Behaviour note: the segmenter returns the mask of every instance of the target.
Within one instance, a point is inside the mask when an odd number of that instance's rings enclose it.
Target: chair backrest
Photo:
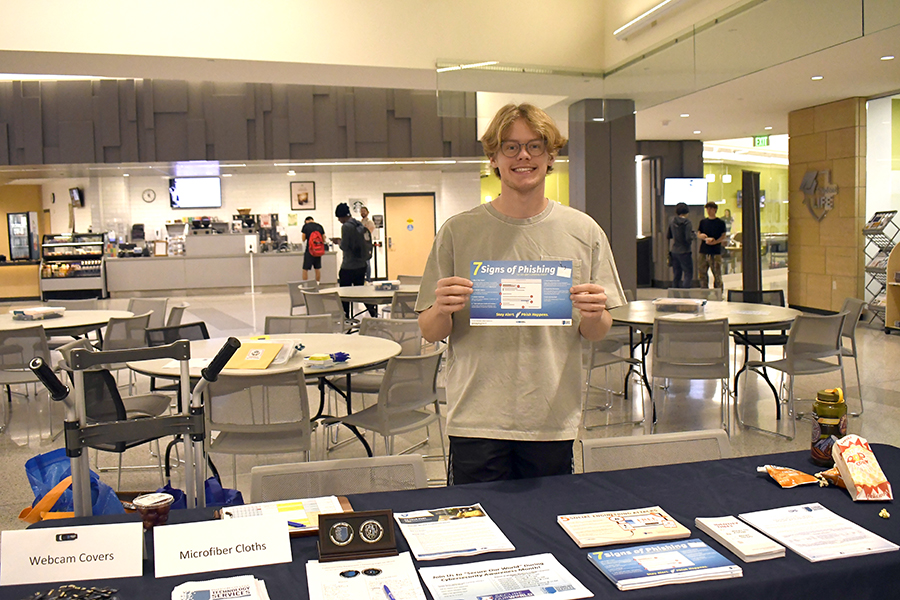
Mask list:
[[[631,289],[623,289],[626,302],[634,302],[635,300],[635,294],[633,290]]]
[[[865,301],[855,298],[849,297],[845,299],[840,312],[847,314],[842,327],[842,337],[851,338],[855,346],[855,331],[860,319],[862,313],[866,305]]]
[[[291,281],[287,283],[290,301],[290,314],[293,314],[294,308],[302,307],[306,306],[305,300],[302,291],[319,291],[318,281],[314,280],[307,280],[305,281]]]
[[[313,292],[302,290],[306,305],[308,315],[330,315],[332,319],[332,331],[338,333],[345,330],[343,305],[337,292]]]
[[[727,290],[727,301],[732,302],[738,302],[762,304],[777,306],[785,306],[784,290],[778,289],[776,290],[744,291],[745,290]]]
[[[251,467],[250,502],[268,502],[282,500],[385,491],[419,489],[427,487],[424,459],[420,454],[398,455],[342,459]]]
[[[729,332],[727,319],[715,319],[695,322],[661,318],[654,320],[653,333],[651,372],[653,376],[674,379],[729,379]]]
[[[833,315],[820,315],[802,314],[796,317],[792,324],[785,350],[785,361],[793,368],[797,361],[812,359],[822,359],[835,356],[840,357],[842,345],[842,327],[848,313],[841,312]]]
[[[127,317],[110,317],[103,339],[102,346],[103,351],[146,347],[146,333],[152,312],[148,312],[143,314]]]
[[[210,339],[206,323],[201,321],[172,326],[168,326],[159,328],[150,328],[146,330],[147,346],[152,347],[166,345],[182,339],[192,341]]]
[[[722,290],[718,288],[667,288],[667,297],[672,298],[687,298],[702,299],[718,301],[722,301]]]
[[[390,359],[385,370],[376,406],[376,410],[384,430],[390,429],[391,420],[394,415],[419,409],[436,403],[438,399],[436,381],[442,355],[446,347],[441,347],[436,351],[416,356],[397,356]]]
[[[588,439],[582,439],[584,473],[607,471],[703,461],[731,457],[731,449],[729,439],[725,431],[721,429],[715,429],[623,437]]]
[[[12,330],[0,330],[0,370],[27,369],[31,360],[36,357],[42,358],[46,363],[50,365],[50,353],[44,328],[40,324],[35,326]]]
[[[407,292],[398,290],[393,292],[390,314],[391,318],[398,319],[416,319],[418,315],[415,310],[416,300],[417,302],[418,292]]]
[[[184,312],[191,304],[184,302],[182,303],[171,307],[165,325],[167,327],[174,327],[180,325],[182,321]]]
[[[55,306],[64,307],[71,310],[95,310],[99,308],[99,299],[95,298],[88,299],[60,299],[48,300],[43,303],[49,306]]]
[[[331,315],[300,315],[298,316],[266,316],[264,330],[264,334],[285,334],[308,333],[333,333],[333,321]]]
[[[365,318],[360,321],[359,335],[378,337],[392,340],[401,345],[401,355],[406,356],[420,355],[422,351],[423,338],[416,319],[375,318]]]
[[[398,275],[397,278],[401,285],[420,285],[422,280],[422,276],[406,275]]]
[[[292,434],[297,446],[307,451],[311,448],[310,411],[304,372],[300,369],[293,372],[277,374],[246,376],[229,375],[224,372],[220,374],[217,381],[209,384],[205,411],[208,434],[215,431],[259,434],[258,442],[245,444],[246,454],[267,453],[267,434]]]
[[[143,314],[152,311],[148,327],[164,327],[166,323],[167,298],[134,298],[129,301],[127,310],[135,315]]]

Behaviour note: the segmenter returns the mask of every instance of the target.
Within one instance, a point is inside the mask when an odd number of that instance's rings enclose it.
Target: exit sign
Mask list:
[[[754,147],[764,147],[769,145],[769,138],[768,134],[763,136],[754,136]]]

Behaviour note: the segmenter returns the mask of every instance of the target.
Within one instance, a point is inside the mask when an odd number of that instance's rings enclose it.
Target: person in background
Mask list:
[[[667,239],[672,240],[672,246],[670,252],[671,264],[673,271],[673,288],[690,288],[692,284],[693,272],[692,245],[695,235],[691,222],[686,216],[689,212],[688,205],[682,202],[676,205],[675,215],[669,225],[667,233]]]
[[[722,256],[723,244],[727,238],[727,229],[725,221],[717,217],[717,205],[713,202],[708,202],[705,206],[707,217],[701,220],[698,226],[698,237],[701,241],[698,257],[698,266],[700,282],[700,287],[706,289],[709,285],[708,270],[712,268],[714,280],[714,288],[723,289],[722,268]]]
[[[416,307],[423,337],[431,343],[449,337],[447,372],[447,432],[450,438],[450,482],[454,484],[572,473],[573,444],[581,419],[581,369],[582,339],[601,340],[613,322],[607,308],[626,304],[606,234],[588,214],[551,201],[545,195],[545,180],[565,139],[547,113],[529,104],[509,104],[496,114],[481,141],[501,186],[501,194],[491,202],[449,218],[437,234],[425,268]],[[572,260],[574,266],[569,298],[572,304],[571,325],[470,327],[471,272],[473,261],[502,261]]]
[[[360,214],[361,216],[360,223],[371,233],[373,241],[375,238],[374,232],[376,228],[375,224],[369,217],[369,211],[365,205],[360,208]],[[371,263],[366,260],[366,281],[371,281]]]
[[[313,231],[318,231],[325,240],[325,233],[324,229],[320,224],[316,223],[312,217],[307,217],[301,231],[302,237],[302,241],[306,243],[304,254],[302,277],[304,281],[308,279],[310,269],[315,269],[315,278],[317,282],[321,280],[321,256],[316,257],[311,255],[308,242],[309,238]]]
[[[361,250],[363,243],[362,235],[357,228],[362,227],[360,222],[351,217],[350,209],[347,203],[341,203],[336,207],[335,216],[342,225],[340,247],[342,251],[342,262],[339,271],[339,286],[354,286],[365,285],[366,267],[367,261],[361,257]],[[344,312],[348,319],[352,317],[350,302],[343,302]],[[376,306],[372,304],[366,304],[366,308],[373,318],[377,315]]]

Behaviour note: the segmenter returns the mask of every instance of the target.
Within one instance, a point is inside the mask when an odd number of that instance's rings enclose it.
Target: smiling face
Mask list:
[[[546,150],[538,156],[531,156],[526,147],[528,142],[542,141],[541,135],[534,131],[525,120],[520,118],[514,121],[502,137],[502,142],[516,142],[522,146],[515,157],[507,157],[500,151],[496,152],[490,159],[491,166],[499,171],[502,187],[523,194],[527,194],[542,188],[549,168],[556,158]]]

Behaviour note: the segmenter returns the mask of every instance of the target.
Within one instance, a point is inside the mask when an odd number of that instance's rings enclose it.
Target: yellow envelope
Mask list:
[[[224,369],[266,369],[275,358],[283,347],[283,343],[265,342],[244,342],[238,350],[225,366]]]

